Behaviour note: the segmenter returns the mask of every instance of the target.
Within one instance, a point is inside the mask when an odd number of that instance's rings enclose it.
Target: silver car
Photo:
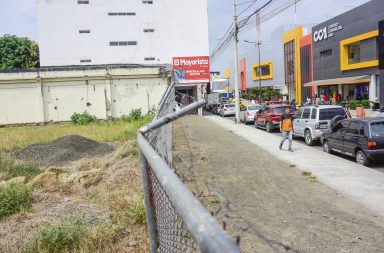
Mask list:
[[[233,104],[222,104],[221,106],[220,104],[219,110],[219,114],[223,117],[227,116],[231,116],[235,115],[235,105]]]
[[[242,121],[246,124],[250,122],[254,122],[254,118],[256,114],[263,106],[259,104],[250,104],[248,105],[243,107],[240,111],[240,121]]]
[[[293,132],[295,136],[304,137],[306,144],[310,146],[314,144],[318,139],[319,141],[324,131],[325,132],[329,132],[331,128],[331,123],[335,116],[340,116],[346,118],[349,116],[345,110],[342,106],[323,105],[306,106],[299,108],[295,114],[295,118],[293,121]]]

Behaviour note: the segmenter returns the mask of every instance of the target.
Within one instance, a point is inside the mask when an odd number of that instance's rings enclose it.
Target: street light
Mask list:
[[[253,42],[246,40],[243,41],[248,43],[255,44],[258,46],[258,63],[259,61],[258,67],[258,71],[257,69],[259,80],[259,103],[261,103],[261,98],[262,94],[261,89],[261,75],[262,73],[261,68],[261,64],[260,49],[261,41]]]

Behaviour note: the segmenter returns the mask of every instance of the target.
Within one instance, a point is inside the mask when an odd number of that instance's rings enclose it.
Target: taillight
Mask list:
[[[320,129],[320,125],[318,121],[315,125],[315,129]]]
[[[224,111],[227,111],[227,108],[224,108]]]
[[[374,150],[376,147],[376,142],[372,141],[368,141],[367,146],[368,146],[368,150]]]
[[[250,112],[246,112],[246,115],[249,116],[250,116]]]

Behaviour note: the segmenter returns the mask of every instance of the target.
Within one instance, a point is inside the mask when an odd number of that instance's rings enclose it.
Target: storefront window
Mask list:
[[[348,46],[348,64],[360,63],[360,42],[357,42],[349,45]]]

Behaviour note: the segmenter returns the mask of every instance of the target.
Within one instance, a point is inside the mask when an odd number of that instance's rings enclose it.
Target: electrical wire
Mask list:
[[[287,0],[278,6],[274,8],[260,17],[260,23],[263,23],[278,15],[285,10],[302,0]],[[225,39],[222,39],[215,49],[211,54],[211,63],[216,60],[219,55],[221,55],[222,51],[226,49],[230,43],[234,35],[234,30],[231,25],[231,31],[226,33],[228,35],[224,35]],[[272,0],[270,0],[260,8],[248,16],[244,18],[238,22],[238,32],[246,31],[250,29],[250,26],[256,23],[256,18],[250,22],[251,18],[258,12],[259,12],[263,9],[267,8],[271,4]]]

